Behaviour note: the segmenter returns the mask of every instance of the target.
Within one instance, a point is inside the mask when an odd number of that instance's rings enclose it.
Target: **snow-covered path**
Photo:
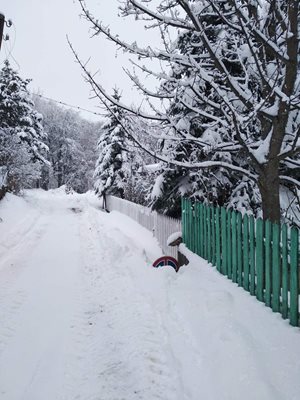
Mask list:
[[[109,226],[108,216],[91,206],[84,197],[59,195],[48,195],[37,191],[27,194],[28,209],[26,218],[11,225],[7,235],[1,237],[2,253],[0,268],[1,317],[0,338],[0,398],[4,400],[105,399],[154,398],[176,398],[177,383],[168,369],[171,360],[166,360],[168,353],[164,348],[167,343],[161,323],[135,284],[127,265],[133,262],[145,265],[147,256],[143,246],[136,245],[122,232]],[[154,245],[153,258],[160,254],[159,247]],[[153,247],[152,239],[149,233],[149,245]]]
[[[148,266],[162,253],[150,233],[126,217],[117,213],[105,214],[99,210],[96,199],[89,195],[66,195],[61,191],[28,191],[24,200],[8,195],[0,204],[0,324],[0,400],[197,400],[201,399],[212,400],[297,400],[300,392],[300,333],[218,274],[197,257],[177,274],[170,268],[155,270]]]

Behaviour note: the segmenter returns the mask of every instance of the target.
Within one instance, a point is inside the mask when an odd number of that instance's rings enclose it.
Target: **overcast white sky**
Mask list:
[[[4,43],[0,56],[0,64],[11,53],[19,65],[10,56],[10,61],[13,67],[18,70],[22,78],[32,78],[31,90],[39,91],[45,96],[96,111],[98,102],[94,100],[89,100],[90,91],[88,85],[84,82],[79,65],[75,63],[74,59],[66,40],[67,34],[83,60],[87,60],[92,55],[91,69],[99,71],[99,81],[110,91],[116,85],[123,89],[123,101],[132,102],[137,99],[136,93],[126,79],[122,69],[127,57],[120,50],[116,58],[116,47],[107,40],[101,37],[90,39],[89,23],[80,17],[80,8],[78,0],[0,0],[0,12],[4,13],[6,18],[13,20],[13,27],[4,29],[10,36],[10,41]],[[158,39],[153,36],[153,32],[146,32],[143,27],[132,19],[122,19],[118,17],[118,0],[87,0],[89,10],[100,20],[111,26],[112,30],[118,32],[130,42],[137,40],[143,44],[153,44],[158,43]],[[85,117],[95,119],[88,114],[84,114]]]

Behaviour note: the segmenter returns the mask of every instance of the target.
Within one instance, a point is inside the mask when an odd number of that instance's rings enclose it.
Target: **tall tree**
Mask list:
[[[94,175],[95,181],[95,192],[101,196],[108,194],[114,194],[124,199],[125,191],[126,179],[129,173],[128,169],[127,160],[128,149],[126,147],[127,136],[124,127],[126,124],[126,119],[123,110],[116,106],[112,106],[107,116],[107,120],[102,129],[102,133],[99,139],[98,146],[99,157],[97,161]],[[116,101],[120,101],[120,96],[117,90],[115,89],[113,97]]]
[[[46,158],[48,149],[45,143],[47,136],[44,131],[42,124],[42,116],[35,109],[34,103],[27,87],[30,81],[22,79],[10,66],[8,61],[5,61],[4,66],[0,73],[0,167],[6,170],[6,182],[7,190],[17,191],[32,184],[40,177],[41,165],[49,165]]]
[[[232,178],[239,174],[239,179],[244,181],[244,188],[256,186],[259,190],[264,218],[274,221],[280,221],[280,184],[291,188],[300,187],[298,179],[290,174],[291,166],[299,168],[300,101],[299,66],[299,0],[269,0],[255,3],[251,0],[176,0],[146,1],[126,0],[121,8],[123,16],[130,17],[134,15],[137,20],[146,20],[150,28],[159,29],[165,47],[157,51],[150,46],[143,48],[136,43],[127,43],[89,13],[84,2],[79,0],[85,16],[97,33],[101,33],[126,51],[143,59],[142,63],[136,62],[139,69],[162,80],[166,83],[154,92],[146,88],[134,74],[129,74],[133,82],[148,97],[171,101],[176,99],[186,111],[193,112],[201,128],[199,136],[191,136],[191,126],[178,126],[175,116],[152,105],[153,116],[123,105],[127,111],[159,121],[169,128],[167,141],[188,141],[196,149],[195,156],[182,161],[159,154],[161,160],[181,168],[201,170],[226,169]],[[94,90],[100,97],[104,97],[115,105],[123,106],[110,96],[88,71],[85,65],[81,63]],[[156,59],[171,66],[172,74],[153,71],[144,63],[148,59]],[[179,38],[183,33],[189,52],[178,51],[178,42],[169,42],[170,33],[175,27],[179,32]],[[226,159],[202,158],[203,152],[211,148],[211,155],[227,152],[231,156]],[[183,68],[186,72],[182,75]]]

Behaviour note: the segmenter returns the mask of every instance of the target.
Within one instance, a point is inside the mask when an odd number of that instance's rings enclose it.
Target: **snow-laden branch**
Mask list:
[[[278,58],[285,63],[288,62],[289,58],[286,52],[281,49],[275,42],[273,42],[271,38],[266,36],[263,32],[253,25],[253,20],[246,15],[243,11],[243,8],[238,4],[237,0],[231,0],[231,4],[233,4],[235,11],[239,17],[239,21],[242,25],[244,30],[249,32],[251,36],[253,36],[259,44],[264,46],[268,51],[270,53],[276,58]],[[269,12],[273,12],[270,9]]]
[[[282,182],[285,182],[290,183],[294,185],[299,188],[300,188],[300,182],[297,180],[293,178],[288,176],[280,175],[279,177]]]
[[[173,93],[169,93],[160,91],[155,92],[150,90],[144,85],[140,82],[140,80],[137,75],[132,73],[127,69],[123,68],[123,69],[126,74],[138,89],[144,94],[150,97],[160,99],[174,99],[175,95]]]
[[[186,20],[182,19],[177,16],[169,17],[158,12],[156,12],[144,6],[139,2],[135,0],[129,0],[129,3],[135,8],[133,9],[125,6],[121,8],[123,17],[132,14],[139,16],[142,14],[146,15],[152,19],[160,22],[166,25],[181,29],[188,30],[192,30],[194,25],[189,24]],[[141,12],[137,12],[138,9]]]
[[[143,48],[139,46],[136,42],[130,44],[120,39],[118,35],[111,33],[110,28],[105,26],[100,22],[94,18],[86,8],[84,0],[79,0],[83,13],[85,17],[92,25],[96,35],[101,33],[111,41],[121,48],[127,52],[131,54],[137,55],[143,58],[154,59],[158,59],[163,61],[176,62],[187,67],[191,65],[186,58],[179,55],[173,53],[169,54],[168,52],[164,51],[156,51],[151,47]]]
[[[85,63],[82,62],[70,41],[68,37],[67,38],[68,43],[73,53],[75,58],[82,69],[86,78],[88,82],[92,84],[97,90],[102,95],[111,103],[135,115],[138,115],[145,119],[160,121],[166,121],[167,119],[166,117],[158,115],[151,115],[143,112],[139,109],[131,108],[117,100],[113,96],[109,95],[103,87],[97,82],[92,74],[88,70]]]
[[[243,168],[226,162],[220,161],[212,161],[194,162],[196,163],[188,162],[183,162],[172,159],[161,155],[157,155],[157,153],[151,149],[146,145],[142,143],[135,137],[134,133],[129,130],[117,113],[115,113],[113,109],[106,99],[101,98],[101,102],[107,109],[118,121],[121,126],[128,136],[136,145],[153,158],[166,164],[175,166],[187,169],[205,169],[222,168],[239,173],[247,177],[255,182],[257,181],[257,176],[249,171]]]

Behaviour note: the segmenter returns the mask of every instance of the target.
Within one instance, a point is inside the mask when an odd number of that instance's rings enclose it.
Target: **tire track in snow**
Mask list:
[[[5,262],[7,258],[21,246],[28,241],[28,237],[32,234],[41,217],[41,212],[31,208],[29,206],[26,210],[29,214],[22,218],[9,229],[5,231],[5,235],[0,238],[0,270],[1,272],[1,267]]]
[[[54,211],[44,216],[38,229],[30,237],[32,241],[23,253],[26,260],[18,259],[19,253],[15,256],[16,265],[24,272],[18,277],[16,283],[12,282],[7,303],[8,307],[14,307],[13,297],[20,291],[27,296],[21,300],[17,314],[12,315],[9,309],[4,310],[10,330],[11,337],[5,342],[6,338],[2,336],[5,346],[0,358],[0,398],[11,400],[56,400],[60,396],[63,379],[62,368],[66,359],[65,349],[71,329],[70,322],[75,309],[74,301],[77,291],[79,263],[77,255],[79,247],[79,226],[77,216],[66,210],[60,209],[58,213]],[[69,239],[64,241],[65,237]]]
[[[26,225],[26,229],[22,229],[16,236],[15,241],[9,241],[9,246],[6,246],[6,251],[0,262],[0,355],[13,336],[18,322],[18,315],[27,297],[26,293],[22,290],[14,290],[14,284],[25,266],[27,257],[29,257],[32,250],[42,238],[47,226],[47,221],[38,214],[33,221]],[[22,224],[20,223],[17,228],[10,231],[10,237],[12,237],[13,233],[17,233],[19,228]],[[21,233],[25,234],[19,242],[16,240],[21,237]]]
[[[74,334],[71,341],[73,349],[72,374],[68,376],[65,392],[61,399],[96,400],[160,399],[167,400],[181,399],[178,376],[170,367],[172,357],[166,333],[158,317],[145,297],[141,294],[128,270],[128,261],[134,252],[142,252],[133,246],[132,241],[124,236],[121,245],[106,234],[106,223],[101,222],[101,213],[89,207],[81,216],[82,270],[82,284],[85,289],[84,296],[78,300],[80,310],[74,321]],[[141,261],[145,263],[141,255]]]

